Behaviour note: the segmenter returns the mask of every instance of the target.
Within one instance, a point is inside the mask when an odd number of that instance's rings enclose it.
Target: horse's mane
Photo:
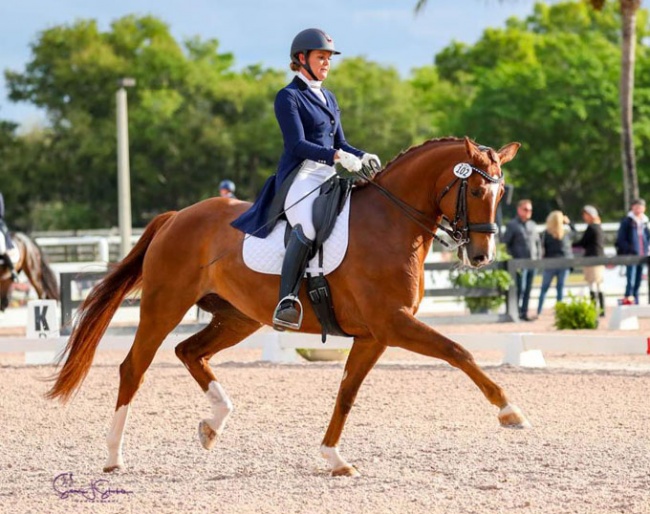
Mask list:
[[[420,144],[412,146],[402,151],[385,165],[383,173],[388,172],[390,168],[399,162],[403,158],[417,151],[423,150],[433,145],[448,143],[454,143],[463,142],[464,138],[448,136],[449,137],[436,138],[428,140]]]

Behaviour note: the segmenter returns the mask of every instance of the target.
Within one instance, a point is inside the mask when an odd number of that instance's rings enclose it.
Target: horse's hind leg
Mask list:
[[[210,358],[219,351],[235,345],[261,327],[260,323],[247,317],[237,310],[230,304],[216,295],[210,295],[199,302],[199,306],[211,312],[213,317],[209,325],[176,347],[176,354],[186,367],[205,393],[211,405],[213,413],[212,418],[202,420],[199,425],[199,438],[202,445],[205,449],[211,449],[215,445],[217,438],[223,431],[226,421],[233,409],[232,402],[221,385],[217,380],[209,365]]]
[[[107,439],[107,444],[109,455],[103,471],[110,472],[124,467],[122,453],[123,436],[131,401],[144,380],[144,375],[164,339],[182,319],[187,310],[191,306],[191,302],[184,307],[182,301],[176,297],[160,294],[143,296],[141,306],[141,316],[134,342],[127,356],[120,366],[120,381],[116,409]],[[170,297],[174,298],[173,302],[169,301]]]
[[[332,476],[359,476],[358,471],[340,456],[337,446],[347,417],[354,403],[357,394],[362,382],[384,352],[386,348],[373,339],[361,340],[356,338],[348,357],[332,417],[321,446],[321,453],[330,465]]]

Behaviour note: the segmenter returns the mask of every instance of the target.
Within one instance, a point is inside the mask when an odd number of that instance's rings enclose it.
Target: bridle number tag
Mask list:
[[[471,166],[467,163],[458,163],[453,169],[454,175],[462,179],[466,179],[472,174],[473,170]]]

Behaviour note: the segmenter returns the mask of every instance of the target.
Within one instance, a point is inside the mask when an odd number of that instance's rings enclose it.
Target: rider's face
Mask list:
[[[314,50],[309,53],[309,64],[317,80],[322,81],[326,79],[329,71],[332,54],[332,52],[323,50]],[[300,60],[302,64],[308,63],[305,59],[304,54],[300,54]],[[312,79],[303,67],[303,72],[308,78]]]

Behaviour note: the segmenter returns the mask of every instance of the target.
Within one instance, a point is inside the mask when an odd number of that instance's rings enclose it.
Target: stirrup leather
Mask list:
[[[278,327],[291,329],[294,330],[299,330],[302,324],[303,316],[303,307],[297,295],[289,294],[280,300],[274,313],[273,321],[274,328]],[[290,302],[299,314],[298,321],[294,323],[289,321],[283,320],[277,316],[282,312],[281,307],[284,302]]]

